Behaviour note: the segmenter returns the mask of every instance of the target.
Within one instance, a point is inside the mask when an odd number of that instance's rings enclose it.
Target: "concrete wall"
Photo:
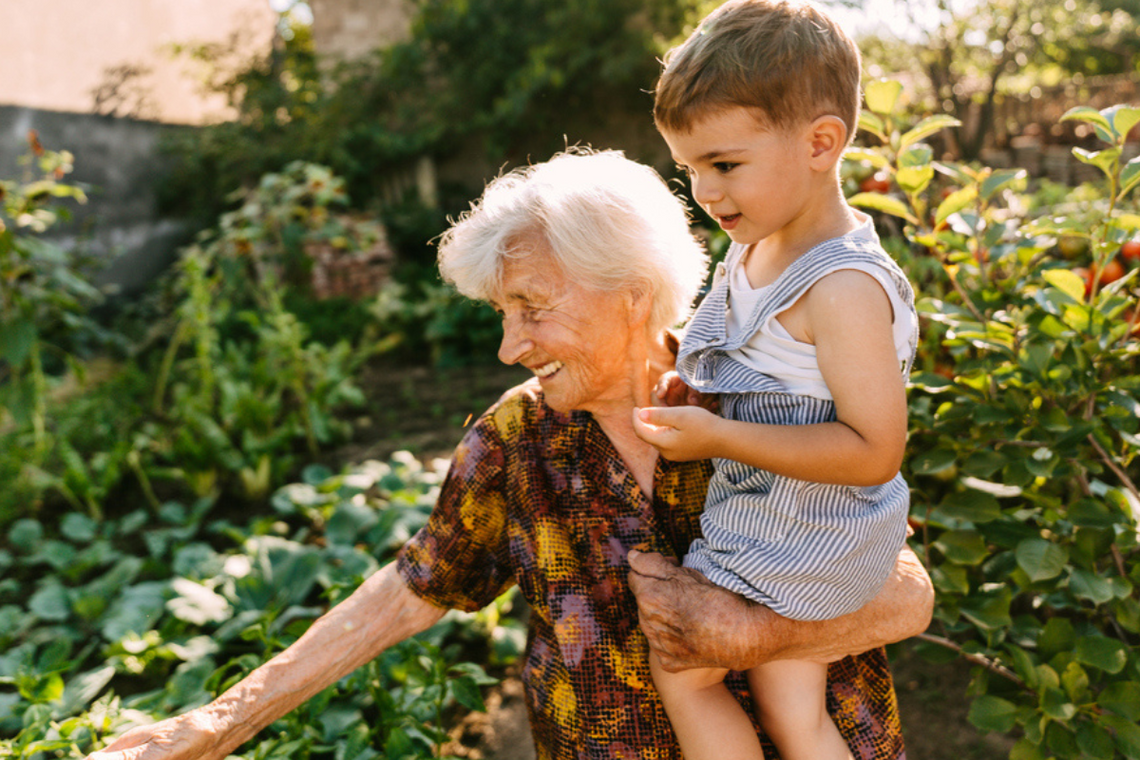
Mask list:
[[[163,164],[157,150],[160,134],[172,124],[197,125],[233,117],[223,98],[202,88],[210,69],[186,55],[176,55],[175,48],[210,48],[220,65],[234,71],[271,50],[278,17],[268,0],[0,0],[0,52],[0,177],[20,177],[17,158],[28,152],[27,132],[36,130],[45,149],[70,151],[75,157],[75,171],[67,180],[87,186],[90,203],[75,208],[73,221],[50,231],[49,236],[68,247],[79,246],[110,264],[99,279],[129,294],[149,281],[171,261],[187,233],[178,222],[157,217],[154,190]]]
[[[84,187],[89,202],[81,205],[69,200],[62,203],[72,211],[71,221],[51,229],[46,237],[70,249],[79,248],[102,259],[109,266],[98,276],[98,283],[110,285],[128,294],[146,284],[173,260],[176,248],[189,232],[178,221],[159,219],[155,207],[155,186],[164,164],[156,149],[162,132],[172,127],[154,122],[87,114],[78,114],[0,105],[0,176],[7,178],[26,178],[30,168],[18,166],[18,158],[28,153],[28,132],[34,129],[46,150],[68,150],[75,156],[75,170],[64,181]]]
[[[223,98],[202,92],[201,82],[209,70],[185,56],[175,55],[176,46],[213,45],[231,65],[266,52],[274,36],[277,15],[266,0],[4,0],[0,23],[0,49],[3,53],[3,75],[0,79],[0,105],[16,105],[47,110],[127,116],[171,123],[202,123],[230,116]]]
[[[413,9],[411,0],[308,0],[313,15],[312,30],[314,47],[321,54],[346,60],[362,58],[376,50],[407,39],[409,35]]]

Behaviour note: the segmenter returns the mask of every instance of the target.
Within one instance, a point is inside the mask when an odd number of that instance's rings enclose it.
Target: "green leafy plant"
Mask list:
[[[1140,219],[1130,194],[1140,182],[1140,160],[1121,162],[1125,136],[1140,119],[1140,108],[1074,109],[1063,117],[1091,123],[1106,147],[1099,151],[1075,150],[1077,157],[1102,169],[1107,188],[1095,213],[1086,207],[1079,219],[1050,214],[1026,220],[1025,173],[934,161],[922,138],[952,123],[938,116],[904,130],[892,116],[901,86],[887,81],[869,84],[863,128],[880,139],[880,147],[852,150],[851,159],[870,164],[891,178],[889,191],[857,193],[850,201],[902,221],[911,259],[937,262],[921,269],[919,310],[928,334],[911,385],[909,454],[905,470],[913,489],[914,546],[929,567],[937,592],[934,629],[922,637],[926,654],[957,653],[975,664],[969,720],[980,729],[1017,735],[1011,758],[1140,757],[1140,614],[1137,534],[1140,494],[1136,488],[1140,417],[1135,270],[1104,286],[1076,275],[1057,244],[1070,236],[1087,241],[1095,265],[1102,265],[1140,231]]]
[[[305,468],[303,479],[274,492],[271,512],[238,524],[208,517],[211,504],[205,500],[189,505],[173,502],[100,521],[72,512],[58,526],[25,517],[5,533],[10,550],[0,550],[0,755],[32,758],[45,751],[79,758],[132,725],[151,721],[201,705],[298,638],[327,607],[348,595],[422,524],[434,503],[443,472],[423,465],[405,451],[387,462],[369,461],[335,474],[319,464]],[[478,615],[452,613],[429,632],[386,653],[277,722],[241,749],[244,757],[439,757],[454,710],[482,710],[481,688],[494,680],[471,662],[493,639],[499,663],[510,663],[519,651],[521,627],[505,598]]]
[[[69,152],[45,150],[33,131],[29,136],[30,153],[19,160],[26,169],[23,180],[0,180],[0,431],[11,454],[0,466],[0,472],[6,471],[22,499],[29,500],[53,485],[39,468],[58,446],[63,456],[68,457],[68,441],[53,431],[48,399],[53,381],[68,368],[78,379],[84,376],[84,366],[74,356],[72,348],[81,334],[102,332],[87,313],[103,295],[89,282],[91,267],[80,253],[68,252],[40,236],[70,214],[63,201],[86,202],[83,189],[64,180],[73,169],[74,158]],[[87,500],[85,507],[95,509],[94,503]]]
[[[254,499],[263,498],[295,465],[295,445],[300,442],[309,455],[347,434],[347,425],[335,416],[338,408],[362,403],[363,397],[352,381],[359,365],[385,345],[366,332],[355,347],[343,339],[331,347],[309,339],[306,326],[286,307],[283,292],[307,292],[310,262],[305,245],[334,238],[346,252],[376,243],[380,233],[374,225],[337,216],[331,209],[345,200],[344,183],[323,167],[296,161],[280,173],[265,176],[256,190],[245,193],[243,206],[222,216],[217,231],[208,231],[182,255],[175,287],[181,301],[173,334],[157,373],[152,409],[162,424],[147,426],[145,450],[161,462],[161,473],[182,477],[199,494],[209,493],[229,481],[237,484],[237,492]]]

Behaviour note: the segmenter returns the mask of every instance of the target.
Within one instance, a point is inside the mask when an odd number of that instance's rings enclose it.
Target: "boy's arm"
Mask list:
[[[433,625],[447,612],[421,599],[406,586],[392,562],[371,576],[349,597],[317,620],[298,641],[250,674],[211,703],[181,715],[128,731],[107,747],[90,755],[86,760],[221,760],[260,730],[394,644]]]
[[[881,286],[869,274],[845,269],[821,279],[795,306],[797,322],[815,347],[819,368],[835,402],[838,421],[811,425],[772,425],[726,420],[696,407],[650,408],[634,411],[634,428],[643,439],[655,446],[666,458],[681,460],[722,457],[802,480],[853,485],[875,485],[888,481],[899,471],[906,439],[906,390],[893,343],[890,302]]]
[[[861,609],[835,619],[816,621],[797,621],[786,618],[711,583],[696,571],[675,566],[660,555],[630,551],[631,570],[629,582],[639,604],[639,624],[665,668],[670,672],[699,667],[721,667],[743,671],[774,660],[795,659],[829,662],[860,653],[922,633],[931,621],[934,597],[933,585],[920,561],[909,548],[904,548],[893,572],[878,595]]]

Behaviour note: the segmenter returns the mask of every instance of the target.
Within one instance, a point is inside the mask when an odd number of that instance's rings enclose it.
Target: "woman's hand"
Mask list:
[[[199,709],[150,725],[137,727],[125,733],[108,746],[88,756],[86,760],[224,760],[232,748],[220,745],[219,733],[212,718],[203,710]]]
[[[821,621],[794,621],[708,582],[700,573],[674,565],[660,555],[631,551],[629,582],[639,605],[640,626],[666,670],[676,671],[699,667],[724,667],[742,671],[773,660],[796,659],[831,662],[922,633],[931,620],[934,596],[932,584],[920,561],[909,548],[903,548],[894,572],[876,598],[859,610],[837,618]]]

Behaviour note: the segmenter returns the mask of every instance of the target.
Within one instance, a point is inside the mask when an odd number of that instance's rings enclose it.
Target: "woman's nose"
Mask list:
[[[530,348],[531,342],[525,335],[519,319],[505,316],[502,323],[503,334],[498,355],[499,360],[505,364],[511,365],[519,362]]]

